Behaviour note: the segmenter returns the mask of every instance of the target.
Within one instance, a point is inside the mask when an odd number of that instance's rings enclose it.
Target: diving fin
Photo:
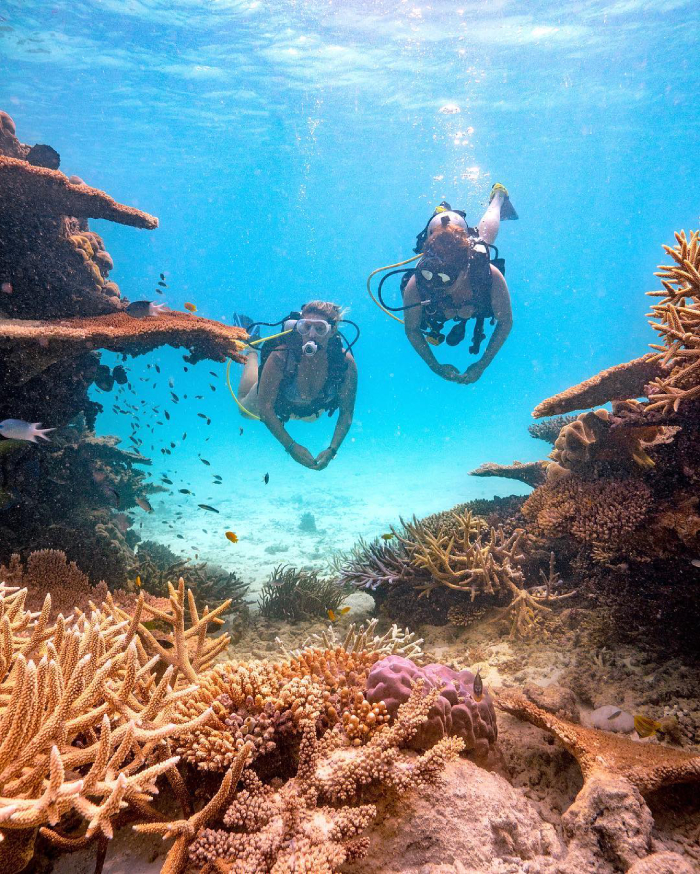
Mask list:
[[[500,220],[517,220],[519,217],[510,200],[507,188],[502,183],[495,183],[492,188],[490,195],[489,202],[490,203],[497,192],[501,192],[503,194],[504,198],[501,204],[500,215]]]
[[[259,327],[249,316],[235,312],[233,314],[233,321],[235,326],[242,328],[248,332],[250,337],[260,337]],[[252,332],[250,332],[250,328],[255,326]]]

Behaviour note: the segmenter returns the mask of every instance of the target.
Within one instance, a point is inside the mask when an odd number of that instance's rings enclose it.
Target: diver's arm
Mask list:
[[[475,382],[482,374],[495,357],[509,335],[513,323],[510,297],[506,281],[498,269],[491,265],[492,281],[491,297],[493,313],[497,323],[488,343],[486,350],[480,359],[469,367],[459,379],[460,382],[468,383]]]
[[[438,362],[420,329],[422,316],[422,307],[414,305],[421,303],[414,276],[412,276],[404,288],[403,297],[404,306],[411,308],[403,310],[405,334],[415,350],[433,372],[449,381],[459,374],[458,370],[450,365],[443,365]]]
[[[284,374],[285,355],[281,352],[273,351],[268,358],[259,378],[258,389],[258,409],[260,418],[271,433],[293,457],[295,461],[307,467],[315,467],[315,461],[306,448],[297,444],[289,434],[281,421],[274,411],[274,407]]]
[[[347,368],[344,380],[339,393],[339,413],[337,423],[329,447],[318,455],[316,459],[317,470],[324,469],[335,456],[339,448],[347,435],[352,423],[356,398],[357,384],[357,369],[354,359],[350,353],[346,352]]]

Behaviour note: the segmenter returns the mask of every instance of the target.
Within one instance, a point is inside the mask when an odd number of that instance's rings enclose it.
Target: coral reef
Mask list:
[[[548,463],[544,461],[522,463],[515,460],[511,465],[503,465],[492,463],[485,463],[470,472],[471,476],[486,477],[502,477],[517,480],[534,487],[545,482]]]
[[[339,637],[334,626],[330,626],[320,634],[314,633],[305,640],[301,648],[289,651],[282,646],[282,650],[285,656],[298,659],[307,647],[324,650],[334,650],[339,647],[350,654],[368,651],[376,654],[377,658],[387,655],[402,655],[419,662],[423,655],[421,647],[423,641],[407,628],[402,631],[395,623],[382,635],[375,634],[379,620],[375,618],[357,626],[353,622],[348,628],[343,639]],[[278,637],[277,642],[281,645]]]
[[[396,655],[391,655],[376,663],[369,672],[366,683],[366,698],[369,703],[383,702],[390,716],[395,716],[401,704],[408,700],[413,686],[419,683],[425,693],[434,689],[438,694],[423,723],[412,739],[412,745],[417,749],[428,749],[444,737],[455,736],[462,740],[465,751],[474,752],[477,757],[485,758],[497,738],[496,714],[489,694],[486,690],[482,697],[474,693],[474,674],[467,670],[457,672],[442,664],[429,664],[421,668],[409,659]]]
[[[528,427],[528,431],[533,438],[543,440],[553,445],[558,437],[562,427],[569,424],[576,419],[576,416],[570,415],[559,415],[543,421],[534,423]]]
[[[462,745],[458,738],[445,738],[420,757],[400,753],[422,723],[437,694],[435,690],[424,697],[419,687],[399,709],[394,725],[378,730],[366,745],[353,748],[341,731],[331,731],[318,740],[315,719],[305,719],[301,726],[302,737],[296,774],[279,789],[265,785],[252,773],[246,774],[244,787],[223,816],[226,829],[205,829],[192,845],[189,858],[199,867],[220,860],[219,871],[292,871],[334,872],[345,862],[360,858],[365,854],[369,841],[357,837],[376,818],[376,805],[354,803],[360,794],[372,788],[381,795],[415,793],[436,782],[446,765],[458,755]]]
[[[339,609],[346,597],[348,590],[337,585],[335,581],[320,577],[318,573],[284,565],[279,565],[273,571],[261,591],[258,604],[260,613],[267,618],[283,619],[295,622],[314,616],[326,618],[329,613]]]
[[[174,690],[174,667],[168,667],[159,679],[154,671],[158,658],[148,659],[140,642],[142,601],[128,622],[115,619],[110,613],[97,610],[68,621],[61,616],[50,625],[51,599],[49,594],[39,615],[25,610],[26,591],[0,586],[0,726],[0,821],[3,834],[16,830],[28,833],[32,844],[37,827],[50,826],[41,832],[61,844],[62,835],[54,830],[69,814],[85,819],[86,828],[80,839],[89,840],[100,835],[111,839],[114,819],[126,805],[147,814],[158,777],[172,770],[178,759],[169,754],[169,743],[182,731],[193,730],[213,715],[203,709],[195,722],[184,721],[173,712],[178,701],[194,689],[190,686]]]

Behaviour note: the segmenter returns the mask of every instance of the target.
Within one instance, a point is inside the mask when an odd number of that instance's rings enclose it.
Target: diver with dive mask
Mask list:
[[[494,244],[502,220],[518,218],[504,186],[497,183],[492,189],[488,207],[477,228],[469,228],[463,211],[454,210],[444,201],[438,206],[416,239],[415,257],[374,271],[367,280],[368,292],[376,304],[394,320],[403,323],[409,342],[434,373],[449,381],[464,384],[476,382],[497,354],[509,334],[512,324],[510,295],[504,278],[505,264]],[[457,346],[466,338],[467,323],[473,319],[474,325],[469,352],[478,355],[485,337],[484,322],[488,319],[495,328],[481,358],[462,373],[455,366],[438,362],[432,349],[439,345]],[[382,297],[382,288],[387,278],[401,273],[402,306],[390,306]],[[375,296],[369,283],[376,273],[384,273]],[[455,322],[449,330],[445,326],[451,322]],[[393,314],[403,312],[403,318]]]
[[[352,424],[357,386],[357,370],[351,349],[359,337],[359,327],[343,317],[341,308],[326,301],[312,301],[297,312],[276,323],[254,323],[240,315],[237,322],[248,331],[249,337],[246,361],[238,389],[238,396],[230,389],[243,417],[261,420],[297,463],[314,470],[323,470],[336,455]],[[309,451],[290,436],[285,427],[288,420],[316,421],[325,410],[330,417],[337,409],[339,414],[330,445],[315,457]],[[263,324],[283,329],[265,340],[254,339],[256,326]],[[352,325],[357,332],[352,342],[348,342],[338,328],[341,323]],[[262,344],[258,358],[257,344]]]

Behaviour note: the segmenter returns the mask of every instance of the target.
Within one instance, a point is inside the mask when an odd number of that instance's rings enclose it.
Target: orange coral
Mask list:
[[[17,362],[18,371],[17,378],[24,381],[59,360],[97,349],[142,354],[163,345],[189,348],[189,361],[208,359],[223,361],[228,356],[240,361],[241,340],[248,335],[243,329],[179,312],[165,312],[149,318],[134,318],[123,311],[100,316],[49,321],[34,321],[0,320],[0,349],[16,353],[8,356],[8,363],[11,367],[13,359]]]

